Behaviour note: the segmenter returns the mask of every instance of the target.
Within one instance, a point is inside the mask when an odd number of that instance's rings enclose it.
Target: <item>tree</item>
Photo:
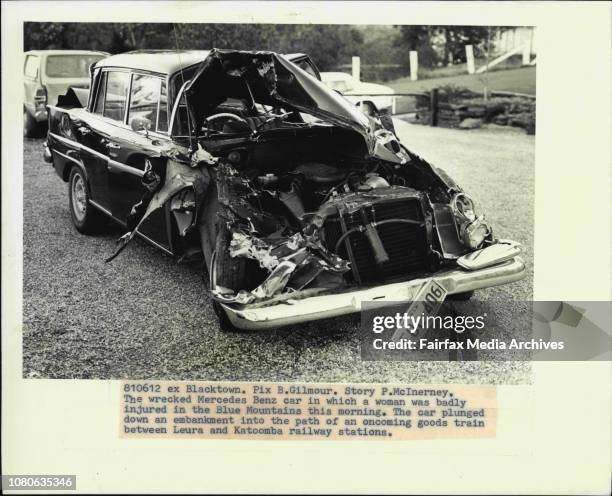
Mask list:
[[[466,61],[465,45],[469,44],[473,45],[475,56],[479,57],[485,55],[487,39],[490,30],[493,34],[498,28],[489,28],[485,26],[465,26],[445,25],[441,26],[400,26],[401,35],[397,42],[406,50],[417,50],[419,54],[419,63],[428,68],[439,63],[445,64],[462,62]]]
[[[127,23],[26,23],[24,31],[24,45],[26,50],[39,49],[81,49],[100,50],[117,53],[138,49],[196,49],[229,48],[248,50],[270,50],[282,53],[301,52],[308,53],[322,70],[329,69],[358,52],[363,44],[363,36],[355,27],[340,25],[289,25],[261,24]]]
[[[484,52],[487,38],[489,32],[487,26],[439,26],[434,28],[437,32],[442,34],[444,39],[444,54],[442,60],[443,64],[462,62],[466,61],[465,45],[471,44],[474,47],[475,57],[481,56]]]
[[[434,43],[432,38],[435,34],[435,29],[429,26],[419,26],[421,25],[412,26],[404,25],[400,27],[400,36],[397,40],[397,45],[406,51],[405,60],[407,65],[408,59],[408,52],[413,50],[418,52],[419,56],[419,64],[425,67],[432,67],[436,65],[439,59],[438,54],[434,48]]]

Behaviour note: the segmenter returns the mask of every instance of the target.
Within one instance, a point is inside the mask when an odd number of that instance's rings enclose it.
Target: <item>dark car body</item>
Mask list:
[[[223,326],[250,329],[267,328],[358,311],[362,300],[410,301],[427,280],[442,284],[450,295],[521,279],[525,269],[516,242],[496,240],[483,216],[476,216],[470,198],[445,174],[405,148],[380,120],[365,115],[319,81],[317,68],[304,53],[284,56],[268,52],[214,50],[134,52],[106,58],[93,66],[91,89],[88,96],[72,90],[50,109],[47,156],[62,179],[70,182],[71,213],[78,229],[88,231],[94,215],[102,213],[127,227],[112,260],[136,234],[175,258],[202,258],[210,281],[208,286]]]

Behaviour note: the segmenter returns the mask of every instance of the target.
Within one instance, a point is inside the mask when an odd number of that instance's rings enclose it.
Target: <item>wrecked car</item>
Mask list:
[[[70,214],[78,231],[87,233],[99,228],[107,216],[127,229],[108,259],[129,256],[129,243],[136,235],[179,260],[201,260],[206,283],[222,329],[265,329],[358,312],[363,301],[372,300],[382,304],[469,296],[474,290],[518,281],[526,273],[519,243],[498,239],[470,197],[447,175],[405,147],[382,119],[366,115],[317,79],[318,72],[306,56],[300,55],[298,66],[289,57],[270,52],[251,52],[214,49],[210,51],[143,51],[111,56],[92,66],[90,94],[70,91],[49,108],[49,129],[45,156],[68,186]]]

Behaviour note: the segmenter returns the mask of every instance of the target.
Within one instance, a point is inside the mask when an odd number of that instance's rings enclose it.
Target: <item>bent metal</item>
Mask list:
[[[109,217],[126,228],[108,262],[120,254],[136,235],[180,261],[200,261],[221,329],[263,329],[358,312],[362,301],[376,299],[377,303],[411,301],[425,280],[433,280],[449,294],[468,294],[475,290],[520,280],[526,273],[519,244],[496,238],[493,229],[465,192],[449,176],[408,149],[397,139],[392,120],[379,114],[367,115],[321,82],[315,63],[305,54],[216,50],[206,51],[147,51],[110,56],[92,65],[90,90],[71,89],[49,109],[49,131],[44,155],[68,186],[71,217],[78,230],[87,234],[103,227],[102,218]]]

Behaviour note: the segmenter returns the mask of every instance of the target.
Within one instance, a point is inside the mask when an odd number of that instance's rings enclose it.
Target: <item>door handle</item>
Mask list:
[[[107,148],[114,150],[117,150],[121,148],[121,146],[117,144],[112,142],[109,142],[106,144]]]

